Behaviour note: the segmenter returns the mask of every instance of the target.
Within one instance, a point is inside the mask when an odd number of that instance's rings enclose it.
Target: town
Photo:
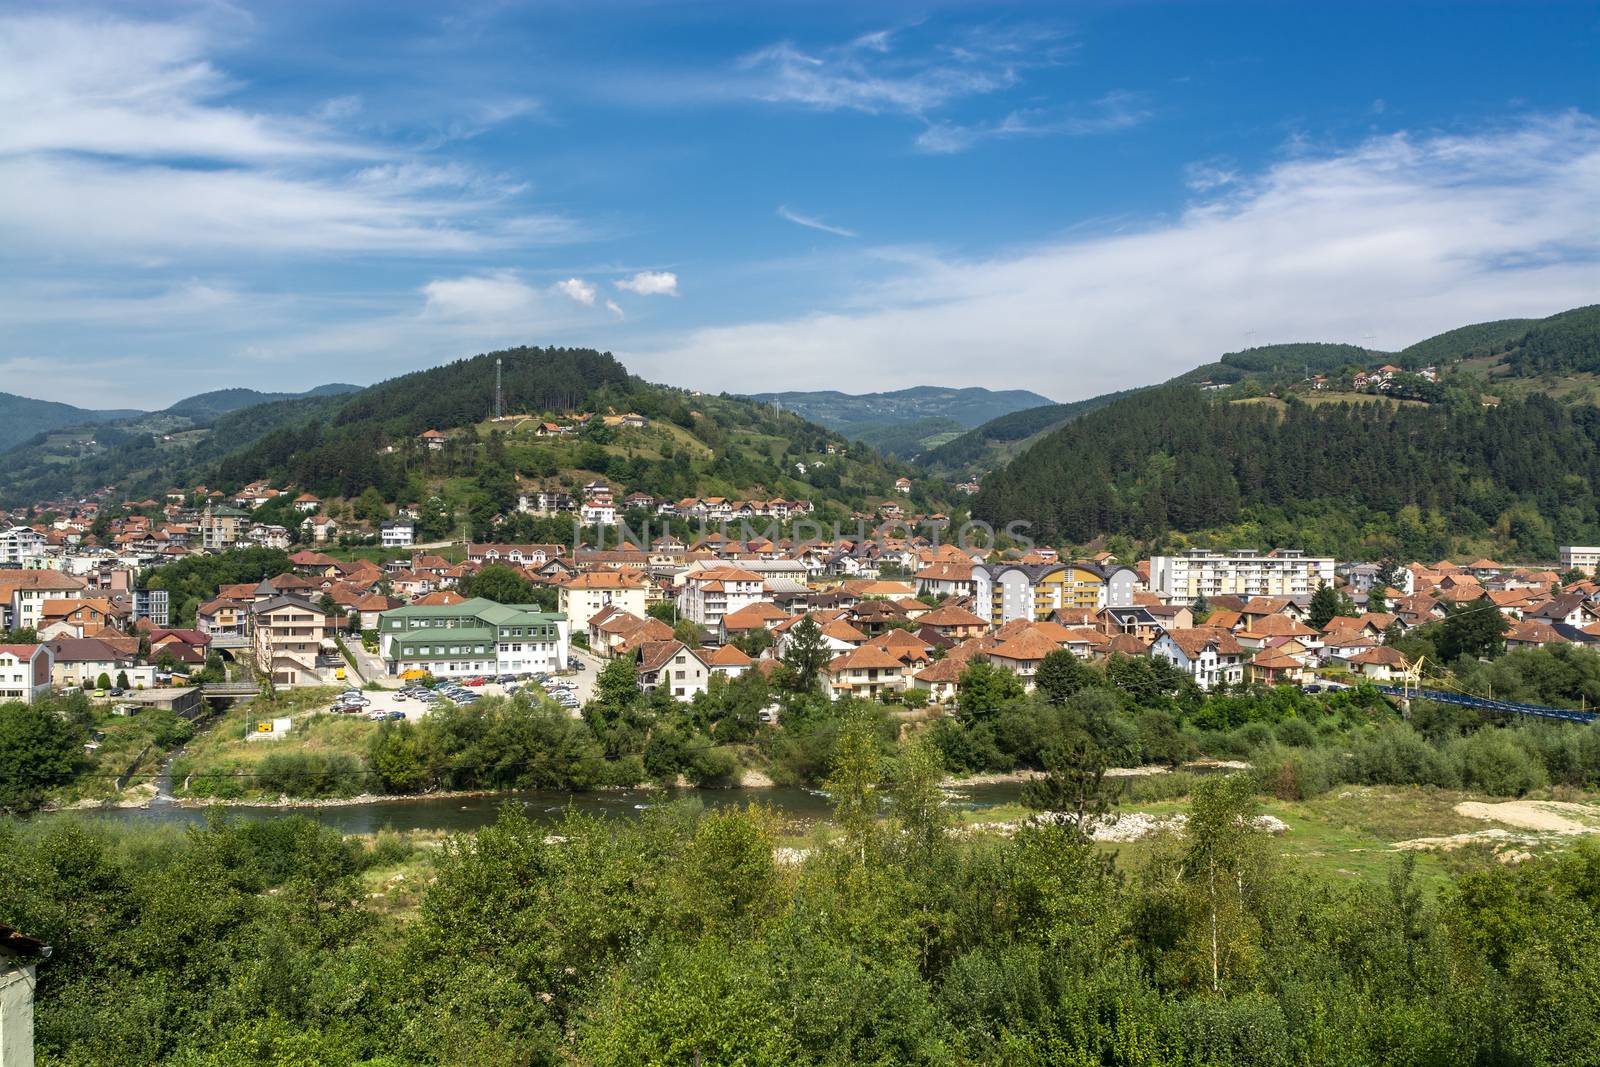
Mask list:
[[[816,625],[827,653],[825,692],[897,703],[953,706],[964,666],[978,659],[1012,672],[1027,692],[1045,656],[1062,650],[1089,661],[1124,656],[1163,659],[1207,691],[1255,683],[1312,686],[1401,680],[1416,668],[1393,644],[1407,633],[1481,601],[1504,617],[1506,648],[1600,644],[1600,548],[1573,546],[1543,567],[1508,566],[1492,560],[1386,563],[1313,557],[1297,550],[1196,550],[1139,560],[1059,558],[1054,549],[964,549],[913,530],[945,517],[909,515],[887,500],[856,537],[798,541],[780,531],[812,508],[805,500],[657,499],[595,480],[576,493],[523,493],[518,510],[571,517],[597,542],[628,513],[696,520],[702,535],[609,546],[459,542],[416,545],[414,506],[376,522],[345,522],[346,543],[377,545],[381,562],[334,548],[348,504],[258,482],[229,493],[202,487],[172,490],[164,500],[118,501],[108,522],[96,500],[55,502],[36,509],[50,518],[0,531],[0,626],[11,636],[0,656],[0,698],[34,701],[58,689],[88,689],[115,699],[149,700],[210,662],[225,661],[237,678],[283,687],[332,686],[353,678],[395,687],[419,677],[478,681],[564,674],[584,656],[633,661],[641,687],[690,702],[722,677],[775,670],[803,620]],[[249,548],[287,550],[288,569],[253,582],[221,584],[176,626],[170,591],[140,579],[186,557],[227,555]],[[503,569],[541,593],[542,604],[504,604],[460,592],[490,567]],[[283,497],[304,517],[297,529],[252,520],[251,513]],[[751,519],[774,519],[777,537],[749,536]]]
[[[0,1067],[1600,1067],[1600,101],[1594,0],[1454,3],[656,3],[20,0],[0,5],[0,991]]]

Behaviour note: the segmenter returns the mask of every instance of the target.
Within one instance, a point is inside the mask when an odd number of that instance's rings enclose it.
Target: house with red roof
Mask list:
[[[40,644],[0,644],[0,702],[19,702],[31,704],[50,695],[54,660],[48,646]]]

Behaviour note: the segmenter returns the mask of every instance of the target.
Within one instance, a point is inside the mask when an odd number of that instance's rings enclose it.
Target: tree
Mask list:
[[[126,690],[131,687],[128,676],[125,670],[119,670],[116,679],[116,687]]]
[[[1085,842],[1091,838],[1094,821],[1108,811],[1114,795],[1104,784],[1109,762],[1105,751],[1088,732],[1074,729],[1065,738],[1046,747],[1042,755],[1045,775],[1024,783],[1021,802],[1036,810],[1071,813],[1073,832]]]
[[[923,733],[918,733],[901,746],[893,777],[891,792],[896,820],[904,833],[903,844],[913,856],[926,858],[943,846],[949,820],[944,793],[940,786],[945,772],[938,747]]]
[[[775,643],[772,632],[762,625],[750,629],[741,634],[732,641],[733,645],[752,658],[758,658]]]
[[[1382,588],[1393,587],[1399,589],[1404,589],[1404,576],[1405,570],[1397,560],[1390,558],[1386,558],[1379,564],[1374,577],[1374,588]]]
[[[1385,613],[1388,609],[1387,595],[1383,586],[1375,585],[1369,590],[1366,610],[1370,613]]]
[[[1356,614],[1353,603],[1348,596],[1327,583],[1320,583],[1311,600],[1308,615],[1308,625],[1319,630],[1323,629],[1331,619],[1337,616],[1354,617]]]
[[[835,802],[835,818],[851,851],[864,866],[876,845],[876,821],[878,813],[878,793],[881,774],[877,735],[869,704],[853,702],[845,711],[827,789]]]
[[[1238,962],[1244,951],[1248,925],[1247,885],[1259,876],[1264,857],[1257,846],[1261,835],[1254,821],[1256,807],[1253,783],[1247,774],[1233,774],[1200,779],[1193,790],[1186,830],[1186,847],[1183,869],[1186,880],[1198,891],[1205,923],[1203,938],[1205,956],[1209,959],[1211,991],[1220,992],[1231,962]]]
[[[1202,593],[1191,605],[1191,612],[1193,620],[1196,625],[1204,624],[1211,614],[1212,610],[1207,600]]]
[[[1063,706],[1069,697],[1087,687],[1097,684],[1100,680],[1093,669],[1071,651],[1062,649],[1048,653],[1041,662],[1035,674],[1035,688],[1043,694],[1050,703],[1056,706]]]
[[[465,597],[478,597],[502,604],[527,604],[533,602],[535,595],[535,587],[512,566],[501,564],[490,564],[459,582],[459,590]]]
[[[352,504],[352,512],[357,519],[368,522],[376,523],[388,518],[388,508],[382,492],[375,487],[367,487]]]
[[[828,647],[820,626],[814,619],[807,615],[790,628],[782,660],[790,670],[795,691],[808,692],[816,689],[820,674],[830,658]]]
[[[0,810],[21,811],[37,806],[47,788],[70,780],[82,751],[87,732],[77,722],[65,715],[52,703],[25,704],[15,702],[0,704]]]
[[[959,676],[957,687],[957,704],[962,717],[982,716],[992,714],[1007,704],[1024,696],[1022,684],[1013,672],[995,666],[980,657],[968,665]]]
[[[101,672],[96,681],[96,688],[102,690],[108,689],[112,687],[112,682],[109,674],[105,672]]]
[[[1485,595],[1470,604],[1449,609],[1444,620],[1437,624],[1434,642],[1440,659],[1449,664],[1462,656],[1483,659],[1494,659],[1505,652],[1505,634],[1509,628],[1509,622],[1490,598]]]
[[[637,668],[633,660],[625,657],[612,658],[602,669],[597,676],[593,699],[601,704],[619,708],[636,700],[639,695]]]

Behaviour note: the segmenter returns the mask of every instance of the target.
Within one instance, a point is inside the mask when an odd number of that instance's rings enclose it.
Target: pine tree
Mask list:
[[[792,673],[794,686],[797,691],[806,692],[816,689],[820,673],[827,663],[829,650],[819,624],[808,615],[804,617],[790,629],[785,651],[782,660]]]

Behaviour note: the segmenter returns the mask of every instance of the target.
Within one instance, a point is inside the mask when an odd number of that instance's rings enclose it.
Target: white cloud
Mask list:
[[[539,307],[539,294],[511,272],[503,271],[484,275],[476,275],[430,281],[421,288],[425,299],[424,316],[438,319],[498,322],[525,318]]]
[[[617,288],[633,292],[640,296],[659,295],[678,296],[678,279],[676,273],[664,271],[646,271],[636,273],[629,278],[616,280],[614,283]]]
[[[622,321],[626,319],[626,315],[623,309],[614,301],[608,299],[605,303],[606,308],[618,321]]]
[[[771,367],[805,367],[807,380],[843,380],[858,390],[919,382],[1024,386],[1066,400],[1159,381],[1246,345],[1299,340],[1363,341],[1394,349],[1454,326],[1505,317],[1542,315],[1593,301],[1600,288],[1600,124],[1581,114],[1566,114],[1470,136],[1386,136],[1334,154],[1295,156],[1192,204],[1178,219],[1137,231],[1053,242],[979,259],[887,257],[865,249],[860,259],[881,261],[877,283],[842,294],[842,306],[787,320],[707,328],[627,354],[641,372],[679,379],[690,366],[705,376],[695,384],[737,389],[772,388]]]
[[[593,306],[598,292],[593,284],[575,277],[557,283],[555,287],[561,294],[578,303],[588,306]]]
[[[138,22],[111,17],[13,16],[0,22],[0,154],[48,151],[90,152],[139,158],[198,157],[231,160],[271,160],[315,156],[372,154],[370,149],[334,140],[314,121],[249,113],[219,103],[232,85],[204,56],[209,43],[201,28],[191,24]]]
[[[157,22],[76,13],[0,17],[0,245],[16,251],[90,252],[133,262],[164,259],[183,249],[199,252],[440,254],[572,239],[580,228],[559,215],[518,210],[524,186],[484,176],[460,165],[423,162],[351,136],[333,125],[361,109],[358,96],[326,100],[306,115],[279,114],[233,106],[239,87],[208,57],[221,47],[214,29],[197,20]],[[527,112],[530,102],[514,100],[479,106],[472,122],[479,126]]]
[[[831,225],[813,216],[808,216],[793,211],[785,205],[780,205],[777,210],[779,217],[801,226],[842,237],[851,238],[858,236],[856,232],[842,227]]]

